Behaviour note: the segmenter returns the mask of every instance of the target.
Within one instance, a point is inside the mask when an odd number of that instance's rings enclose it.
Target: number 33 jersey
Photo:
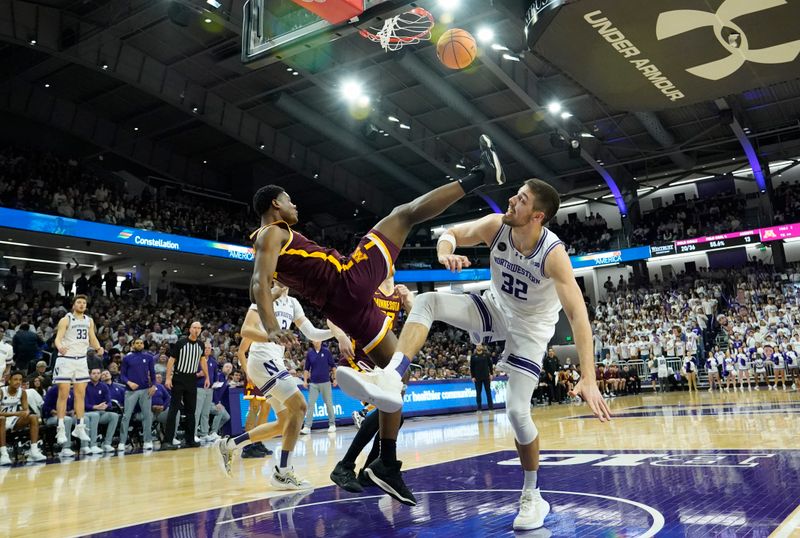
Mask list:
[[[80,318],[71,313],[67,313],[68,325],[62,339],[62,345],[67,349],[66,356],[71,357],[86,357],[89,344],[89,333],[91,326],[91,319],[87,314]]]
[[[491,288],[495,299],[505,312],[522,324],[556,324],[561,306],[555,288],[555,283],[544,273],[545,261],[554,248],[562,243],[555,233],[543,227],[539,240],[531,254],[526,256],[515,247],[511,234],[511,227],[503,223],[490,246]]]

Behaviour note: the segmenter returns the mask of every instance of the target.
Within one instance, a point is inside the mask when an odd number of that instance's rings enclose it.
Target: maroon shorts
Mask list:
[[[345,358],[343,357],[339,359],[338,364],[341,367],[347,367],[352,368],[360,372],[362,369],[359,365],[359,363],[363,363],[369,367],[374,369],[375,365],[369,358],[364,355],[360,356],[359,353],[356,353],[356,357],[352,359]]]
[[[375,304],[373,297],[380,284],[392,273],[400,249],[379,232],[373,229],[364,236],[355,250],[343,265],[343,269],[334,289],[329,294],[323,313],[342,329],[353,339],[363,346],[364,352],[368,353],[376,347],[390,329],[391,321],[383,311]]]

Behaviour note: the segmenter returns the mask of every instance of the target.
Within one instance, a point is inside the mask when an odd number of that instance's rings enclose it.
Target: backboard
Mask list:
[[[396,0],[364,0],[363,12],[357,19],[334,25],[291,0],[247,0],[243,7],[242,61],[250,67],[258,67],[284,59],[292,55],[357,32],[355,25],[379,18],[391,16],[408,9],[408,1]]]

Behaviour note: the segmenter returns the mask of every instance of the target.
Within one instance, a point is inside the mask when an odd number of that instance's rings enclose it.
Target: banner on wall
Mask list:
[[[578,256],[573,256],[570,258],[573,268],[595,267],[600,266],[612,265],[631,261],[648,259],[651,254],[649,246],[642,246],[613,251],[601,252]]]
[[[248,261],[252,261],[254,257],[252,248],[226,243],[152,231],[129,227],[124,227],[70,218],[24,211],[0,207],[0,224],[5,227],[36,232],[109,242],[134,246]]]
[[[403,410],[404,416],[420,416],[452,413],[476,409],[476,392],[473,382],[468,379],[424,381],[410,383],[405,393]],[[338,424],[352,423],[352,412],[362,410],[362,404],[348,396],[336,386],[332,389],[335,418]],[[501,408],[505,408],[507,378],[495,378],[491,384],[494,406]],[[314,421],[327,423],[329,418],[326,407],[321,396],[314,405]],[[243,429],[249,407],[249,401],[243,398],[244,392],[238,391],[240,413],[239,428]],[[270,411],[270,420],[275,420],[275,413]],[[308,392],[301,388],[305,398],[308,399]]]
[[[786,22],[800,18],[800,2],[785,0],[668,0],[644,2],[640,0],[593,0],[537,1],[528,17],[526,32],[529,48],[559,68],[596,96],[614,108],[625,111],[642,110],[657,111],[715,99],[732,94],[744,93],[745,101],[756,101],[764,87],[796,78],[800,73],[800,42],[796,27]]]

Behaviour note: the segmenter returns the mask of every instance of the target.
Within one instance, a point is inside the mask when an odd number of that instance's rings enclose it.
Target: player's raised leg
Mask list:
[[[411,229],[416,225],[436,217],[446,209],[465,195],[485,185],[501,185],[505,183],[505,175],[492,141],[488,136],[482,134],[479,140],[481,151],[480,163],[472,168],[467,176],[456,181],[437,188],[405,204],[398,206],[386,217],[379,222],[374,228],[397,246],[402,247]]]

